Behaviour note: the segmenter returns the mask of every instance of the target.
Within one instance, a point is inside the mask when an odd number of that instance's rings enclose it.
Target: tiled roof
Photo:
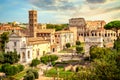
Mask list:
[[[64,30],[55,32],[56,33],[74,33],[71,31],[67,30]]]
[[[0,30],[22,30],[22,28],[18,27],[19,26],[15,27],[11,26],[12,25],[3,25],[5,26],[0,26]]]
[[[36,37],[31,37],[27,38],[27,45],[28,45],[41,44],[48,43],[50,42],[43,39],[45,38],[38,37],[34,38]]]
[[[40,29],[42,30],[37,30],[37,33],[54,33],[55,31],[55,29]]]

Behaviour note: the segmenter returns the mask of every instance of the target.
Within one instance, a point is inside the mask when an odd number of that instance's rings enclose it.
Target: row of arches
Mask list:
[[[98,33],[92,32],[94,33],[90,32],[92,33],[80,33],[77,35],[82,36],[97,36],[110,37],[115,37],[116,35],[116,33],[102,33],[96,32]],[[118,36],[120,36],[120,33],[118,33]]]

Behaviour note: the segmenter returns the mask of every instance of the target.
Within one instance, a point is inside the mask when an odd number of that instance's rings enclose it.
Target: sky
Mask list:
[[[22,23],[28,23],[28,11],[33,9],[38,11],[38,22],[41,23],[68,23],[70,18],[84,18],[86,20],[93,20],[91,21],[98,20],[106,20],[104,21],[109,22],[115,20],[120,20],[120,0],[0,0],[0,22],[11,22],[16,21]]]

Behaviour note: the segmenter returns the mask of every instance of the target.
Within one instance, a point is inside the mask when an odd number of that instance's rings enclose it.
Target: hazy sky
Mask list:
[[[85,18],[85,20],[105,20],[107,22],[114,20],[120,20],[120,0],[0,0],[0,22],[10,22],[14,21],[26,23],[28,22],[28,11],[32,9],[34,9],[38,11],[38,22],[41,23],[68,23],[68,20],[71,18],[75,18],[75,17],[79,18],[80,17]]]

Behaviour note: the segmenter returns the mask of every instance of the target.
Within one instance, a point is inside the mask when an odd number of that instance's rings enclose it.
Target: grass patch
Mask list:
[[[75,49],[76,47],[76,45],[72,46],[68,49]]]
[[[67,49],[67,48],[58,52],[59,53],[73,53],[73,50],[76,50],[77,45],[75,45],[71,46],[71,47]],[[80,46],[81,47],[83,47],[84,49],[85,43],[81,43]],[[82,54],[84,51],[83,49]]]
[[[64,71],[64,68],[59,68],[58,72],[56,69],[57,68],[53,68],[45,72],[45,76],[50,77],[58,77],[59,75],[59,78],[63,78],[63,77],[72,75],[74,73],[70,71]]]
[[[66,50],[62,50],[57,53],[67,53],[67,51]]]
[[[28,68],[23,71],[22,71],[19,73],[13,76],[12,77],[18,80],[19,80],[25,76],[27,70],[31,69],[31,67],[28,67]],[[38,71],[40,69],[37,68],[33,68]]]
[[[11,77],[13,77],[18,80],[19,80],[23,77],[25,76],[26,72],[26,71],[29,69],[25,70],[13,76]]]

